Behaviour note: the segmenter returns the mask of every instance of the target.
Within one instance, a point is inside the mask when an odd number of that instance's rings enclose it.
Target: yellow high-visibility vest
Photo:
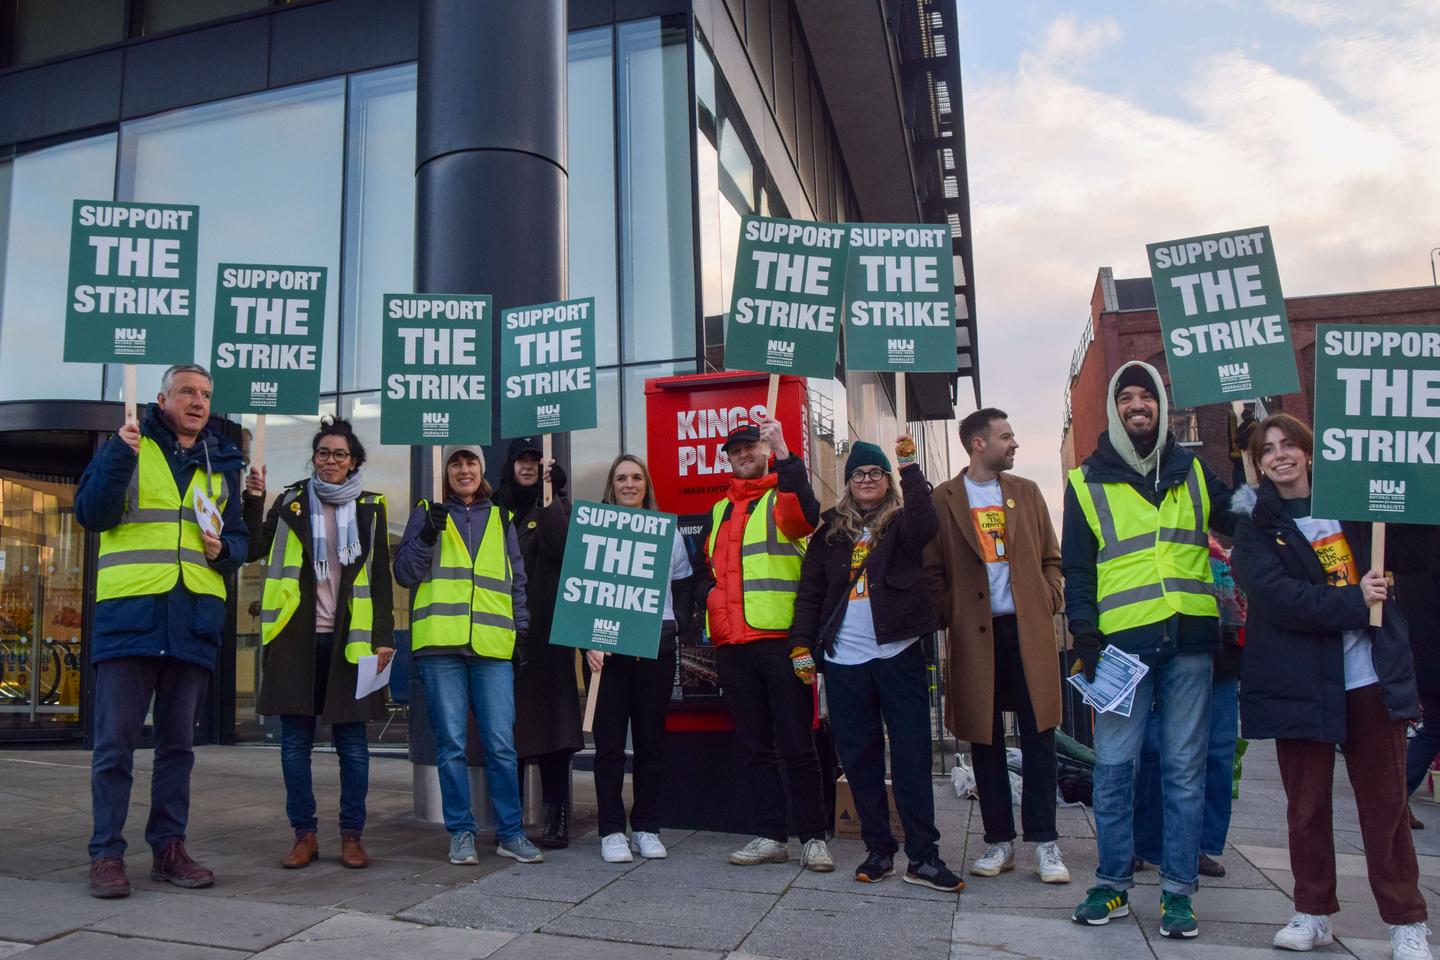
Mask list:
[[[742,605],[746,622],[756,630],[787,630],[792,625],[804,554],[804,541],[787,537],[779,530],[775,515],[776,489],[770,488],[756,503],[744,526],[741,548]],[[707,551],[713,559],[716,541],[730,501],[723,499],[714,505]],[[710,630],[708,610],[705,629]]]
[[[1128,483],[1100,483],[1087,481],[1084,467],[1071,470],[1067,478],[1097,543],[1097,600],[1101,633],[1109,634],[1163,621],[1177,614],[1218,617],[1207,537],[1211,504],[1198,459],[1193,461],[1185,484],[1167,490],[1158,507]]]
[[[127,489],[120,524],[101,533],[97,569],[97,601],[167,593],[181,580],[190,593],[226,599],[224,576],[210,566],[205,556],[203,540],[194,507],[195,490],[204,490],[222,513],[229,496],[223,475],[195,468],[183,497],[162,448],[152,439],[142,434],[136,468]]]
[[[508,554],[501,506],[493,505],[473,562],[454,520],[447,515],[446,526],[439,539],[428,577],[413,590],[411,624],[412,650],[428,647],[457,647],[467,643],[480,656],[507,660],[512,657],[516,638],[512,595],[513,571]],[[429,502],[421,500],[421,509],[429,510]]]

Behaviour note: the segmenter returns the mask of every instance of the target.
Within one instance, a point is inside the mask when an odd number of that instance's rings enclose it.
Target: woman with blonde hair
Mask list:
[[[594,767],[602,858],[608,862],[632,862],[632,850],[647,859],[664,858],[668,854],[659,836],[659,804],[665,715],[678,667],[676,638],[689,620],[692,594],[692,570],[684,540],[676,528],[664,605],[664,620],[656,659],[586,651],[587,666],[604,677],[597,696],[593,730],[596,751]],[[656,510],[651,477],[643,459],[623,453],[611,463],[602,502],[639,509]],[[627,726],[633,743],[633,802],[628,819],[634,835],[627,843],[625,811],[622,794]]]

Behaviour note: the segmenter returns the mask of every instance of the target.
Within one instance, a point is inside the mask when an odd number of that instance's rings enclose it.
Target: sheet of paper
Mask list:
[[[388,663],[383,671],[378,669],[379,655],[360,656],[357,668],[356,699],[362,699],[387,685],[389,681],[393,664],[393,659]]]
[[[205,493],[201,488],[196,487],[194,495],[194,507],[198,525],[218,538],[223,527],[223,519],[217,506]]]
[[[1115,712],[1128,717],[1133,706],[1135,688],[1148,672],[1148,667],[1136,657],[1110,645],[1102,651],[1097,665],[1095,682],[1091,683],[1080,673],[1066,678],[1098,712]]]

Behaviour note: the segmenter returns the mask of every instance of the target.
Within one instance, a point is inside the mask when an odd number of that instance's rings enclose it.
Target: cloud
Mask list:
[[[966,116],[979,339],[985,401],[1008,410],[1022,445],[1018,468],[1041,482],[1055,512],[1060,502],[1059,426],[1070,357],[1083,331],[1097,268],[1112,265],[1118,277],[1145,276],[1144,246],[1153,241],[1262,224],[1273,230],[1283,285],[1289,296],[1429,284],[1427,250],[1440,240],[1440,25],[1433,3],[1304,3],[1269,0],[1271,8],[1315,23],[1295,62],[1266,62],[1253,48],[1209,54],[1176,64],[1172,75],[1184,114],[1159,111],[1088,81],[1084,56],[1104,47],[1107,57],[1124,57],[1124,38],[1114,21],[1055,20],[1012,70],[966,77]],[[1352,5],[1388,8],[1359,29],[1350,28]]]

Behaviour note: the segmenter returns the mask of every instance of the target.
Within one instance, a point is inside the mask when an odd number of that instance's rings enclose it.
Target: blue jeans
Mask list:
[[[1096,763],[1093,794],[1099,863],[1096,873],[1097,882],[1121,891],[1133,885],[1135,779],[1151,708],[1156,708],[1159,724],[1162,789],[1165,826],[1160,864],[1162,890],[1190,896],[1198,887],[1198,860],[1205,794],[1205,761],[1209,746],[1212,657],[1208,654],[1181,654],[1149,670],[1136,688],[1134,708],[1129,718],[1110,712],[1095,715]]]
[[[468,711],[473,709],[483,740],[485,772],[497,837],[501,842],[523,835],[517,759],[513,731],[515,720],[513,668],[510,661],[474,656],[442,654],[418,656],[412,659],[426,690],[428,716],[436,738],[438,770],[445,827],[452,833],[478,831],[472,810],[465,748]]]
[[[281,715],[281,761],[286,790],[286,812],[296,836],[316,832],[318,825],[312,782],[311,757],[318,717],[311,715]],[[366,723],[359,721],[332,724],[332,736],[340,767],[340,804],[339,825],[342,833],[360,834],[365,826],[369,760]]]
[[[149,815],[144,837],[157,854],[175,840],[184,840],[188,821],[191,771],[194,763],[193,738],[196,715],[211,673],[204,667],[168,657],[128,657],[96,663],[91,781],[94,830],[89,846],[90,858],[123,856],[127,845],[121,833],[127,816],[133,777],[133,755],[153,696],[154,757]]]
[[[1231,816],[1234,754],[1238,735],[1238,679],[1213,681],[1210,720],[1209,747],[1205,763],[1205,797],[1199,852],[1213,858],[1222,856]],[[1135,839],[1135,855],[1150,863],[1159,863],[1162,856],[1162,827],[1160,756],[1160,725],[1157,713],[1152,712],[1146,730],[1145,741],[1137,775],[1134,829]]]

